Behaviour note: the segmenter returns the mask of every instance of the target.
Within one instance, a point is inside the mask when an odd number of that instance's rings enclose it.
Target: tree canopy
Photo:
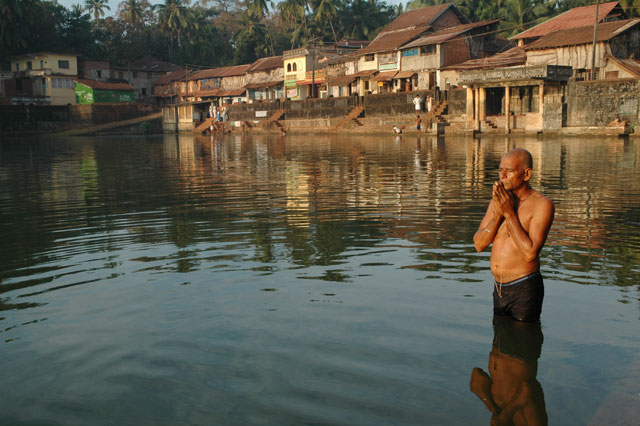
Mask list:
[[[447,2],[443,0],[411,0],[404,6],[393,6],[383,0],[282,0],[275,2],[268,0],[166,0],[155,6],[146,0],[87,0],[68,9],[53,0],[0,0],[0,58],[27,52],[48,51],[74,52],[87,59],[106,60],[119,66],[148,54],[179,65],[221,66],[251,62],[260,57],[281,54],[284,50],[305,46],[310,43],[329,43],[344,39],[372,40],[382,28],[406,9],[413,9]],[[451,0],[472,22],[500,18],[502,35],[511,36],[570,8],[592,3],[584,0]],[[620,3],[630,16],[638,16],[640,0],[624,0]]]

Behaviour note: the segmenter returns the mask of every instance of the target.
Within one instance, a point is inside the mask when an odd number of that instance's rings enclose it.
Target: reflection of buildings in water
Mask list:
[[[99,173],[93,144],[82,144],[79,162],[75,156],[76,160],[55,161],[51,163],[50,190],[41,192],[43,201],[50,201],[58,208],[68,208],[76,204],[83,204],[88,207],[92,199],[98,196],[99,188],[98,177],[99,179]]]
[[[285,170],[286,200],[287,221],[290,225],[305,227],[309,227],[309,177],[304,172],[302,164],[294,161],[287,161]]]
[[[505,316],[493,316],[494,336],[492,349],[489,355],[488,374],[478,367],[473,369],[470,382],[470,389],[482,402],[492,414],[491,424],[544,425],[548,423],[543,390],[537,379],[538,363],[543,341],[543,335],[539,321],[529,323],[515,321]]]

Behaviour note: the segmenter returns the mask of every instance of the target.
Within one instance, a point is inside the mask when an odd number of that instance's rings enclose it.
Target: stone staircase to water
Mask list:
[[[345,127],[352,122],[359,127],[364,125],[360,119],[364,116],[365,111],[363,106],[356,106],[347,116],[342,119],[337,123],[329,128],[329,130],[337,130],[338,128]]]

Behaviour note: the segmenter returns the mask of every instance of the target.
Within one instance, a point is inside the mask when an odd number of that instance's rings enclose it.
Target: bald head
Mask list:
[[[525,169],[528,168],[532,169],[533,165],[533,161],[530,152],[524,149],[520,148],[516,148],[508,152],[505,157],[517,158],[519,160],[519,164]]]

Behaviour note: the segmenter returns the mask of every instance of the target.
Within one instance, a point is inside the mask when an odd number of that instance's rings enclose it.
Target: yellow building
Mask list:
[[[73,54],[43,52],[20,55],[10,58],[11,70],[15,75],[17,83],[23,91],[21,96],[23,102],[59,105],[76,104],[74,79],[78,76],[77,63],[77,55]]]

